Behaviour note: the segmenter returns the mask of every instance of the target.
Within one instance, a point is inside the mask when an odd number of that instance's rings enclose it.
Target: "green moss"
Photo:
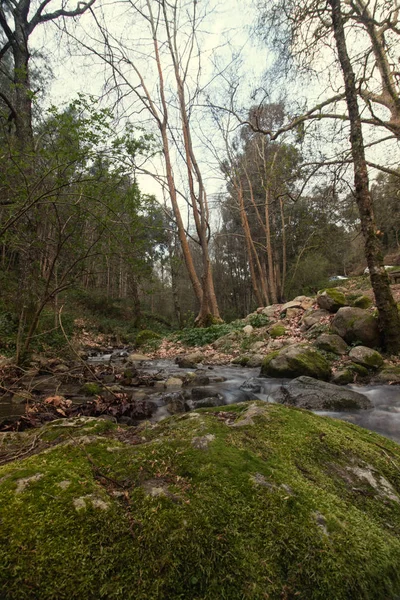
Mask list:
[[[334,301],[338,308],[344,306],[347,304],[346,299],[344,293],[340,291],[336,288],[327,288],[318,293],[321,293],[319,294],[326,292],[327,295]]]
[[[151,330],[141,330],[137,335],[135,341],[135,345],[136,347],[140,347],[145,345],[156,340],[158,340],[157,341],[161,339],[161,335]]]
[[[358,297],[353,301],[353,306],[356,307],[364,309],[368,309],[372,306],[372,302],[370,298],[366,296],[363,295]]]
[[[308,600],[394,600],[400,589],[400,505],[354,472],[354,468],[371,468],[377,479],[384,477],[397,496],[400,492],[399,445],[349,424],[278,405],[251,403],[190,413],[162,421],[158,425],[126,433],[126,443],[120,428],[111,428],[95,439],[88,437],[88,424],[58,433],[58,444],[45,452],[0,468],[0,503],[2,526],[0,530],[0,595],[2,599],[81,600],[115,599],[160,600],[251,600],[293,598]],[[206,447],[196,446],[195,440],[208,435]],[[17,493],[23,479],[30,478],[23,490]],[[26,443],[31,445],[33,437],[30,433]],[[129,444],[130,434],[137,442]]]
[[[282,325],[279,324],[274,326],[268,332],[271,338],[272,337],[274,339],[278,337],[280,337],[286,334],[286,328]]]
[[[356,363],[351,363],[348,367],[348,369],[352,372],[357,374],[362,377],[366,377],[369,375],[368,370],[368,369],[361,365]]]
[[[101,394],[102,390],[101,386],[98,384],[94,382],[87,382],[82,386],[81,391],[81,393],[92,396],[99,395]]]
[[[287,354],[285,348],[281,351],[271,353],[264,359],[261,369],[261,375],[269,377],[285,377],[292,378],[304,375],[313,377],[324,380],[329,379],[331,370],[328,362],[322,354],[316,350],[306,346],[294,355]],[[273,362],[276,357],[277,361]]]

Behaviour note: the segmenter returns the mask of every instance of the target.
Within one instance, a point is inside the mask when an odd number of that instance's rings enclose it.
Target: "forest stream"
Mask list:
[[[197,369],[180,369],[170,360],[149,360],[138,363],[139,382],[119,386],[121,401],[131,407],[135,405],[141,407],[135,413],[118,411],[118,399],[113,398],[113,406],[100,404],[100,400],[82,394],[82,385],[72,382],[69,374],[58,375],[56,383],[51,376],[41,375],[32,378],[29,383],[29,389],[37,394],[38,406],[45,407],[46,397],[62,397],[70,408],[66,412],[63,404],[56,410],[60,416],[73,416],[82,409],[86,414],[101,415],[115,415],[119,422],[130,425],[148,417],[153,423],[174,413],[195,409],[205,406],[216,406],[258,399],[268,402],[274,402],[272,395],[282,386],[287,386],[290,380],[259,377],[259,368],[247,368],[230,365],[201,366]],[[342,387],[361,393],[369,399],[373,408],[366,410],[350,410],[343,412],[314,411],[318,414],[344,420],[378,433],[400,443],[400,387],[395,385],[351,385]],[[0,400],[0,419],[7,429],[8,421],[31,414],[32,402],[18,402],[9,394],[3,394]],[[95,369],[105,381],[110,372],[125,368],[123,354],[120,358],[117,352],[95,356],[88,359],[89,369]],[[176,380],[178,385],[169,384],[165,390],[161,382],[184,375],[189,378],[183,386]],[[59,404],[55,403],[55,407],[46,406],[53,409],[53,414],[46,415],[33,405],[38,417],[47,420],[58,416],[54,411]],[[149,412],[142,407],[150,405],[154,408]]]

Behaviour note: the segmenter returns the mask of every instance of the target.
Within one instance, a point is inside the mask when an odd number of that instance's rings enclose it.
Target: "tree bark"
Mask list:
[[[389,352],[397,354],[400,350],[400,316],[391,292],[389,278],[384,268],[383,256],[381,244],[377,234],[372,201],[369,189],[369,183],[361,121],[357,97],[357,91],[355,77],[347,49],[340,0],[328,0],[331,10],[334,36],[345,85],[345,94],[350,122],[350,138],[354,170],[356,200],[360,216],[361,226],[364,239],[366,259],[369,269],[371,282],[375,297],[379,322],[385,349]]]

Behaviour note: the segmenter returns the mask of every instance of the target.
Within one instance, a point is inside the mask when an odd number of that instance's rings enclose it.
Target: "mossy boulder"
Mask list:
[[[367,309],[371,307],[372,305],[372,301],[368,296],[362,295],[358,297],[353,301],[353,306],[358,308]]]
[[[359,364],[368,369],[375,370],[379,369],[383,364],[383,359],[380,353],[370,348],[363,346],[356,346],[350,351],[349,356],[353,362]]]
[[[6,434],[1,452],[26,457],[0,467],[0,504],[2,525],[0,531],[0,597],[5,600],[124,599],[147,600],[219,599],[248,600],[295,598],[306,600],[395,600],[400,590],[400,445],[344,422],[275,404],[254,402],[175,416],[152,426],[124,430],[106,421],[92,419],[59,422],[27,434]]]
[[[260,376],[282,378],[295,378],[304,375],[323,380],[329,379],[331,372],[330,366],[328,362],[320,352],[311,346],[301,344],[285,347],[278,351],[273,352],[266,356],[262,364]]]
[[[378,373],[373,375],[373,381],[377,383],[391,383],[400,384],[400,366],[393,365],[389,363],[384,363],[382,369]]]
[[[333,332],[337,334],[341,337],[349,344],[356,342],[360,342],[365,346],[372,348],[380,346],[381,340],[377,319],[368,311],[360,308],[352,307],[345,307],[340,309],[334,316],[331,327]]]
[[[317,348],[324,351],[333,353],[338,355],[342,355],[347,354],[348,347],[345,341],[339,336],[335,334],[330,334],[324,333],[317,338],[314,343]]]
[[[331,313],[337,312],[340,308],[345,306],[348,304],[345,297],[344,293],[336,288],[328,288],[324,290],[319,292],[317,296],[317,301],[318,305],[321,309],[329,311]]]

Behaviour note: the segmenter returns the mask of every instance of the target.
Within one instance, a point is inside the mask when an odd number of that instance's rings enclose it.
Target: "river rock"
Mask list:
[[[202,352],[193,352],[188,354],[179,356],[176,357],[175,361],[179,368],[196,368],[196,366],[204,360],[204,356]]]
[[[321,292],[317,296],[317,302],[319,307],[332,313],[336,313],[340,308],[345,306],[348,304],[344,295],[342,292],[335,288],[328,288]]]
[[[287,386],[283,386],[278,390],[272,393],[273,399],[279,403],[300,408],[315,410],[340,411],[359,409],[367,409],[372,408],[372,404],[367,397],[356,392],[331,383],[327,383],[307,376],[301,376],[291,381]]]
[[[315,340],[314,344],[318,349],[333,353],[339,355],[343,355],[347,354],[348,347],[345,341],[339,336],[335,334],[322,334]]]
[[[199,400],[205,398],[212,397],[216,397],[220,396],[220,395],[219,391],[215,388],[209,386],[207,387],[194,387],[191,391],[191,393],[193,400]]]
[[[264,359],[264,355],[259,354],[255,353],[256,354],[249,355],[248,358],[246,365],[247,367],[252,368],[260,367]]]
[[[363,309],[352,307],[344,307],[339,309],[334,317],[331,325],[332,331],[340,336],[349,344],[356,342],[362,342],[363,345],[371,348],[380,346],[381,339],[377,321],[371,313]]]
[[[352,360],[352,361],[365,367],[368,369],[375,370],[379,369],[383,364],[383,359],[380,353],[368,347],[362,346],[356,346],[350,351],[349,356]]]
[[[175,377],[169,377],[165,382],[165,384],[164,384],[166,388],[175,388],[182,387],[183,385],[182,379]]]
[[[285,347],[279,351],[269,354],[264,360],[261,369],[260,376],[266,377],[285,378],[293,378],[305,375],[318,379],[325,380],[329,379],[331,371],[329,364],[322,354],[312,347],[302,344]]]
[[[148,356],[138,353],[131,353],[128,358],[128,362],[135,364],[135,363],[149,360]]]

